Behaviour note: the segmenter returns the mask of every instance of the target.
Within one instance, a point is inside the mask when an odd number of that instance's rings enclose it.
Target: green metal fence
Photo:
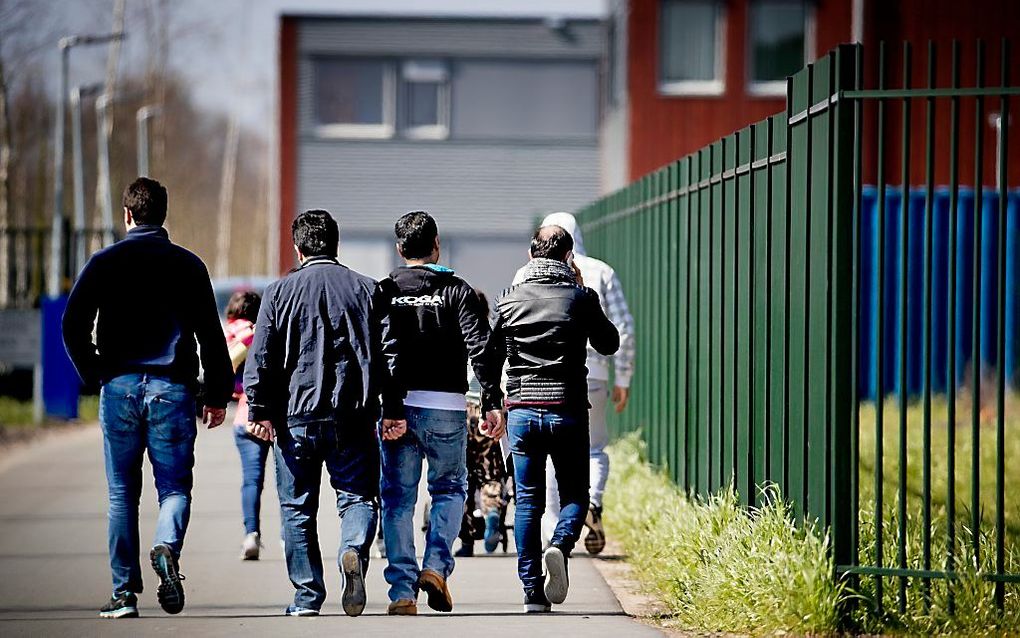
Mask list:
[[[579,217],[590,252],[617,268],[635,318],[638,349],[632,408],[610,421],[614,432],[640,427],[652,462],[666,468],[680,487],[703,496],[734,483],[744,504],[757,504],[762,484],[777,483],[798,514],[819,521],[829,532],[838,573],[874,577],[871,600],[877,609],[894,596],[905,609],[908,578],[928,586],[931,579],[954,579],[954,533],[963,527],[983,529],[976,451],[970,478],[973,499],[966,523],[955,513],[957,476],[950,460],[947,517],[948,553],[932,565],[930,366],[926,366],[923,427],[922,556],[907,556],[907,400],[899,400],[897,471],[889,476],[882,408],[875,410],[874,422],[861,423],[858,393],[862,175],[865,166],[875,168],[879,191],[879,229],[885,214],[886,155],[891,144],[899,144],[903,185],[910,182],[912,101],[925,101],[925,158],[928,213],[926,224],[924,349],[931,356],[931,208],[934,161],[952,163],[953,220],[956,211],[959,100],[976,99],[976,184],[981,186],[982,99],[995,97],[1004,116],[998,133],[1003,150],[1008,148],[1008,99],[1020,91],[1008,86],[1009,48],[1003,43],[1001,87],[985,89],[980,71],[976,87],[960,88],[958,48],[953,44],[953,87],[935,88],[934,46],[929,48],[928,88],[910,89],[911,55],[904,47],[905,86],[891,89],[886,83],[884,46],[878,56],[878,88],[865,89],[861,46],[843,45],[789,79],[786,111],[742,129],[583,208]],[[994,543],[996,558],[983,573],[994,584],[996,600],[1002,606],[1003,584],[1020,578],[1006,573],[1004,554],[1004,373],[1001,365],[995,376],[997,457]],[[933,141],[936,98],[952,102],[952,154],[937,158]],[[883,550],[883,532],[861,550],[861,506],[873,515],[871,534],[895,521],[896,558],[891,562]],[[873,442],[874,477],[859,475],[861,427]],[[886,128],[888,101],[902,103],[900,140],[888,140]],[[999,165],[1002,192],[999,242],[1005,241],[1006,150]],[[906,282],[906,263],[887,264],[884,256],[877,259],[878,269],[897,268]],[[897,499],[890,508],[882,488],[892,478]],[[881,330],[876,342],[878,385],[881,389]],[[956,422],[952,392],[946,400],[949,423]],[[999,277],[999,314],[1004,306],[1005,277]],[[880,291],[877,312],[880,318],[890,312]],[[893,579],[900,591],[883,593],[882,582]],[[978,401],[973,406],[973,437],[978,437]],[[950,291],[955,287],[955,251],[951,259]],[[1004,273],[1005,250],[999,250],[997,267]],[[974,386],[980,389],[979,366],[974,366]],[[968,534],[977,553],[979,534]],[[956,450],[950,433],[949,459]],[[881,231],[878,255],[884,255]]]

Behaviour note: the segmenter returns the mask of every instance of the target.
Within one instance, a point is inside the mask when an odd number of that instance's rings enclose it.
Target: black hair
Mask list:
[[[139,177],[130,184],[124,191],[122,199],[122,206],[131,212],[131,216],[136,224],[145,225],[162,226],[165,221],[167,213],[168,194],[166,188],[157,181],[146,177]]]
[[[438,233],[438,229],[434,218],[425,211],[412,211],[401,216],[395,224],[394,229],[400,254],[406,259],[421,259],[432,255]]]
[[[312,209],[304,212],[296,217],[292,225],[292,236],[294,244],[305,257],[321,256],[336,257],[338,253],[339,237],[339,228],[337,222],[329,212],[321,209]]]
[[[240,319],[244,319],[252,322],[256,321],[261,302],[261,297],[257,292],[240,290],[233,293],[228,302],[226,309],[226,316],[228,320]]]
[[[538,229],[531,240],[530,253],[533,258],[546,258],[564,262],[575,244],[571,236],[562,226],[550,225]]]

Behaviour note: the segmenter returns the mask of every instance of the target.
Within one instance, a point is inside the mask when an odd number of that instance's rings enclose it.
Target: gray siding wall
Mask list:
[[[412,20],[353,18],[303,19],[299,26],[299,54],[406,55],[433,56],[578,58],[599,59],[603,50],[603,25],[594,21],[568,21],[564,36],[553,32],[540,20]]]
[[[365,236],[391,237],[393,220],[407,210],[426,209],[435,215],[445,235],[525,238],[537,217],[554,210],[573,210],[595,198],[599,191],[599,153],[596,135],[589,140],[407,140],[403,139],[367,140],[317,138],[311,119],[312,81],[309,56],[323,54],[465,57],[469,58],[522,57],[553,59],[590,60],[593,74],[602,53],[602,25],[594,22],[568,22],[567,39],[537,21],[506,21],[310,19],[299,22],[298,143],[298,210],[320,207],[333,211],[340,219],[342,230]]]

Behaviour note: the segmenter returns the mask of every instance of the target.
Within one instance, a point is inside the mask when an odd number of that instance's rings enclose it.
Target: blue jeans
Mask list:
[[[142,456],[148,452],[158,496],[159,508],[154,544],[167,544],[176,558],[180,555],[190,515],[194,459],[194,447],[197,431],[194,393],[190,388],[165,378],[146,374],[129,374],[113,378],[102,386],[100,398],[99,418],[104,437],[104,453],[109,495],[108,537],[114,596],[127,592],[140,593],[143,587],[139,558],[139,503],[142,487]]]
[[[389,597],[392,601],[416,598],[418,577],[420,573],[415,551],[413,518],[424,459],[428,462],[427,482],[431,498],[430,521],[425,550],[421,568],[434,570],[445,578],[453,572],[454,562],[451,548],[460,531],[467,488],[466,452],[467,438],[467,416],[465,411],[431,409],[407,407],[407,433],[398,440],[382,442],[382,482],[383,528],[388,564],[383,574],[390,585]]]
[[[378,521],[377,499],[379,454],[372,425],[368,426],[367,432],[354,437],[345,437],[339,430],[343,426],[333,422],[303,424],[277,428],[275,452],[277,482],[281,511],[287,568],[291,581],[295,588],[294,606],[319,610],[326,597],[323,568],[317,530],[317,515],[322,467],[325,466],[336,494],[337,509],[341,522],[338,562],[346,550],[353,549],[361,556],[363,571],[368,568],[368,547],[374,538]],[[374,481],[371,489],[354,491],[365,476]]]
[[[235,425],[234,432],[235,442],[240,455],[242,471],[241,498],[242,512],[246,534],[260,532],[260,517],[261,497],[263,489],[266,463],[272,444],[258,439],[248,434],[243,426]]]
[[[559,519],[550,541],[568,556],[581,533],[588,507],[589,473],[589,434],[587,410],[572,410],[521,407],[510,409],[508,419],[508,434],[511,446],[516,487],[515,540],[518,552],[518,573],[526,591],[542,587],[542,550],[541,521],[546,499],[546,459],[551,458],[559,488]]]

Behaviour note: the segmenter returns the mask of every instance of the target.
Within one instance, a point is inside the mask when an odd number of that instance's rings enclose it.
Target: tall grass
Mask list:
[[[675,623],[689,630],[760,634],[780,632],[823,633],[837,630],[837,609],[850,610],[851,629],[872,633],[999,635],[1020,633],[1020,584],[1006,584],[1003,611],[994,606],[994,584],[981,576],[995,571],[996,412],[987,408],[979,412],[978,471],[980,525],[972,525],[973,445],[970,398],[962,394],[957,401],[954,478],[956,518],[952,557],[956,580],[906,578],[906,596],[901,598],[899,577],[883,577],[880,598],[874,575],[834,583],[827,536],[813,525],[798,526],[775,487],[766,489],[761,510],[742,510],[731,490],[706,499],[689,498],[662,473],[648,465],[639,434],[630,434],[612,445],[614,470],[607,496],[607,524],[611,535],[622,542],[640,579],[670,608]],[[930,473],[930,570],[946,570],[950,551],[947,512],[949,497],[949,430],[945,398],[936,398],[932,405]],[[906,568],[923,569],[924,518],[922,514],[924,469],[921,404],[910,404],[906,412]],[[884,406],[882,482],[884,495],[881,530],[884,567],[899,566],[900,433],[899,404],[889,400]],[[860,414],[859,503],[859,565],[875,565],[878,529],[876,509],[876,406],[862,405]],[[1012,395],[1007,402],[1005,430],[1005,573],[1020,573],[1020,460],[1020,398]]]
[[[35,426],[33,418],[33,406],[31,401],[26,401],[0,396],[0,427],[27,428]],[[83,396],[80,401],[79,414],[79,421],[86,422],[95,422],[98,418],[98,396]]]
[[[798,526],[775,488],[765,490],[764,507],[749,512],[740,506],[733,491],[725,491],[706,500],[688,498],[664,475],[647,464],[643,445],[635,433],[616,442],[611,451],[614,468],[606,498],[606,522],[611,536],[621,541],[640,580],[667,605],[672,615],[670,622],[688,630],[760,634],[780,632],[824,633],[836,630],[838,601],[845,595],[841,585],[834,582],[827,538],[810,526]]]
[[[1005,584],[1004,610],[1000,613],[994,603],[994,585],[980,576],[995,571],[996,539],[994,535],[996,442],[995,410],[980,411],[978,448],[979,524],[976,530],[972,522],[973,449],[971,400],[964,394],[958,398],[955,431],[955,534],[952,553],[953,567],[960,577],[955,581],[906,579],[906,598],[901,600],[900,577],[883,577],[881,600],[877,595],[876,577],[861,577],[855,587],[861,601],[853,616],[862,630],[932,634],[937,633],[995,634],[1020,631],[1020,584]],[[945,398],[936,398],[932,405],[930,477],[931,482],[930,569],[943,570],[949,566],[950,545],[948,532],[949,472],[948,457],[949,435]],[[921,404],[909,404],[906,413],[906,567],[923,570],[923,543],[925,524],[922,511],[924,466]],[[899,566],[900,440],[900,409],[894,400],[884,403],[882,483],[884,495],[882,511],[883,567]],[[860,564],[876,565],[877,512],[875,508],[876,476],[876,406],[867,404],[860,409]],[[1015,495],[1020,482],[1020,413],[1016,396],[1007,402],[1004,443],[1005,455],[1005,572],[1020,573],[1020,504]]]

